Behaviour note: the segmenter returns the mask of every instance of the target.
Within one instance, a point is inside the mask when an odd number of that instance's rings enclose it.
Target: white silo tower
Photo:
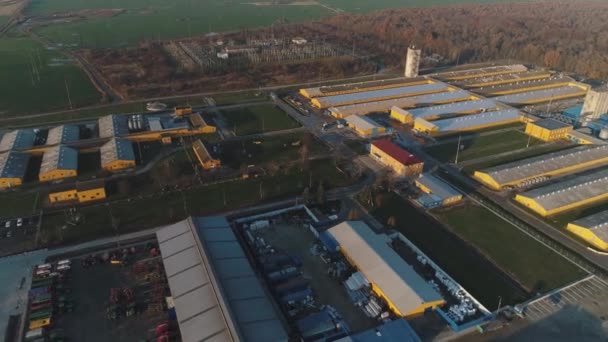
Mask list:
[[[421,50],[412,45],[412,46],[408,47],[406,59],[405,72],[405,77],[410,78],[417,77],[419,72],[419,68],[421,56]]]

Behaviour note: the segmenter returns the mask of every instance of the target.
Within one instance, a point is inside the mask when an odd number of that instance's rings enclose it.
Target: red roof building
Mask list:
[[[370,153],[373,157],[394,170],[397,174],[406,176],[419,174],[422,173],[423,165],[423,161],[416,156],[387,139],[382,139],[373,142],[371,145]]]

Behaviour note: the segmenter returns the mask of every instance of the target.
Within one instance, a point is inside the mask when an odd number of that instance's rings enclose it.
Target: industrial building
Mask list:
[[[546,79],[551,77],[552,73],[548,71],[526,71],[522,72],[517,72],[484,77],[473,78],[453,83],[458,86],[469,89],[483,87],[495,86],[499,85],[517,83],[529,81]]]
[[[600,145],[598,146],[582,146],[559,151],[535,157],[529,158],[500,165],[479,171],[475,171],[473,177],[490,188],[496,190],[501,190],[505,187],[517,186],[524,185],[529,182],[539,181],[548,178],[584,169],[608,164],[608,145]]]
[[[73,177],[77,176],[78,162],[78,151],[63,145],[58,145],[44,152],[39,173],[39,181],[44,182]]]
[[[471,114],[484,112],[498,109],[498,105],[495,101],[488,99],[483,99],[481,100],[476,100],[466,101],[412,109],[402,109],[398,107],[391,108],[390,117],[402,123],[412,123],[417,118],[422,118],[428,121],[439,119],[446,116],[454,116],[458,114]]]
[[[122,170],[135,167],[136,165],[135,156],[132,142],[126,139],[113,138],[105,144],[101,146],[100,150],[101,160],[101,165],[104,170],[113,171]]]
[[[415,180],[415,185],[426,194],[417,199],[417,202],[426,208],[431,208],[447,206],[461,201],[463,196],[461,193],[444,181],[429,173],[425,173]]]
[[[509,124],[522,121],[522,117],[520,113],[517,109],[505,109],[497,111],[478,114],[455,117],[431,122],[419,117],[414,120],[414,130],[425,134],[434,135],[448,134],[456,132],[461,132],[477,130],[485,128]]]
[[[19,129],[5,133],[0,141],[0,151],[18,150],[22,150],[31,148],[34,144],[36,136],[35,132],[31,129]]]
[[[515,64],[513,65],[504,65],[485,67],[473,69],[469,69],[457,71],[445,72],[434,74],[433,76],[442,80],[449,81],[460,81],[470,79],[474,79],[484,77],[490,77],[500,75],[511,74],[520,72],[524,72],[528,70],[528,68],[521,64]]]
[[[428,310],[432,310],[445,304],[443,297],[389,246],[391,239],[384,234],[376,234],[363,221],[345,221],[329,229],[328,233],[338,242],[340,251],[353,266],[364,275],[371,285],[374,293],[385,300],[392,311],[397,315],[407,319],[416,317]]]
[[[421,174],[423,169],[423,161],[409,152],[403,149],[387,139],[382,139],[373,142],[370,147],[370,155],[375,159],[392,169],[398,176],[412,176]]]
[[[592,247],[608,253],[608,211],[603,211],[574,221],[567,225],[567,230],[589,243]]]
[[[578,84],[572,79],[568,77],[554,77],[556,78],[539,79],[520,82],[517,82],[478,88],[473,91],[484,95],[485,96],[493,96],[506,95],[527,92],[538,90],[560,88],[558,87],[578,86]]]
[[[99,135],[100,138],[109,138],[111,137],[127,135],[129,132],[127,117],[122,115],[115,115],[113,114],[111,115],[104,116],[98,119],[98,123]]]
[[[29,155],[20,152],[12,151],[0,153],[0,189],[8,188],[22,185],[24,177],[26,172],[29,159]]]
[[[553,215],[577,208],[586,205],[599,202],[608,198],[608,170],[600,170],[592,173],[581,176],[577,176],[571,179],[535,189],[516,195],[515,200],[535,212],[544,217]]]
[[[193,110],[192,106],[188,106],[188,105],[186,106],[176,106],[174,109],[174,114],[178,116],[182,116],[192,114],[193,112]]]
[[[591,89],[588,92],[586,96],[582,107],[581,114],[583,117],[587,117],[593,119],[597,119],[603,114],[608,113],[608,86],[603,86],[603,87]]]
[[[419,67],[422,53],[421,49],[419,49],[414,46],[410,46],[407,50],[406,61],[404,75],[407,78],[414,78],[418,76],[419,72]]]
[[[64,190],[56,191],[49,193],[49,204],[66,203],[85,203],[93,201],[101,200],[106,198],[105,184],[103,180],[92,180],[94,181],[77,182],[75,188],[68,188]]]
[[[187,342],[212,341],[246,341],[250,342],[287,341],[288,336],[268,291],[264,289],[260,279],[252,267],[243,249],[225,217],[191,217],[185,220],[158,230],[156,234],[176,314],[182,341]]]
[[[344,118],[350,115],[364,115],[377,112],[389,112],[393,107],[404,108],[414,108],[418,106],[433,104],[442,104],[477,99],[477,98],[467,91],[461,90],[456,90],[424,95],[372,102],[344,106],[332,107],[328,109],[331,115],[337,118]]]
[[[215,168],[220,167],[221,163],[220,160],[214,159],[211,156],[201,140],[199,139],[192,144],[192,148],[197,158],[203,169],[207,170]]]
[[[421,340],[414,330],[405,319],[398,319],[383,323],[383,324],[371,329],[360,332],[350,336],[344,337],[335,341],[336,342],[416,342],[421,342]]]
[[[588,86],[578,83],[570,83],[570,85],[547,89],[535,90],[499,96],[492,98],[496,101],[512,105],[530,105],[553,101],[573,98],[585,96],[587,92]]]
[[[314,107],[323,109],[332,107],[349,105],[399,98],[443,92],[450,90],[450,86],[441,82],[430,82],[426,84],[416,85],[411,85],[394,88],[390,88],[378,90],[366,91],[354,93],[313,98],[311,102]]]
[[[541,119],[532,122],[528,122],[525,128],[525,133],[542,141],[549,142],[567,138],[568,133],[573,130],[573,126],[553,119]]]
[[[370,137],[375,136],[386,133],[387,129],[385,127],[378,124],[370,118],[364,116],[356,115],[352,115],[345,118],[347,125],[362,137]]]
[[[188,118],[190,125],[191,125],[194,132],[192,133],[196,134],[200,133],[204,134],[213,133],[217,130],[215,126],[209,125],[208,125],[199,113],[194,113],[190,115],[189,114]]]
[[[432,81],[423,77],[416,77],[418,78],[410,79],[400,78],[383,80],[360,82],[340,85],[328,86],[300,89],[299,94],[308,99],[319,97],[348,94],[366,91],[377,90],[401,87],[408,85],[418,85],[431,83]]]
[[[62,125],[50,129],[48,132],[46,143],[48,145],[66,144],[71,142],[78,141],[80,137],[80,128],[75,125]]]
[[[592,135],[592,132],[585,128],[579,129],[568,132],[567,137],[569,140],[577,144],[586,145],[603,145],[608,143],[607,141],[596,137]]]

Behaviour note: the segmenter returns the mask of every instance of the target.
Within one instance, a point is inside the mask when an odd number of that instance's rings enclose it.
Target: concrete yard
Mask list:
[[[353,332],[362,331],[374,327],[378,323],[364,315],[362,310],[354,305],[349,298],[343,285],[339,280],[331,277],[327,274],[328,266],[319,256],[312,255],[309,250],[312,245],[317,241],[312,233],[305,227],[295,224],[278,224],[264,230],[260,235],[265,241],[273,246],[301,259],[303,264],[302,269],[303,277],[310,280],[313,291],[315,295],[315,301],[317,306],[328,305],[332,305],[343,317]]]

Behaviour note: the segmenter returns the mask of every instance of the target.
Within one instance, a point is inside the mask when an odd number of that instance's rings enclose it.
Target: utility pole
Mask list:
[[[455,159],[454,165],[455,164],[459,163],[458,162],[459,153],[461,142],[461,135],[459,135],[458,141],[456,154]]]
[[[498,313],[500,309],[502,301],[502,297],[500,296],[497,298],[499,299],[498,306],[496,312]]]
[[[530,146],[531,138],[533,136],[529,135],[526,147],[527,148]]]
[[[64,77],[64,82],[69,103],[70,107],[71,110],[73,107],[70,95],[69,88],[67,83],[67,79],[65,78]]]

